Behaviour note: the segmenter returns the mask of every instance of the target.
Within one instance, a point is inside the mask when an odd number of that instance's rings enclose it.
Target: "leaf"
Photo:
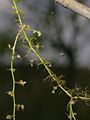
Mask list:
[[[38,37],[42,36],[41,35],[41,32],[36,30],[33,30],[33,33],[37,33]]]

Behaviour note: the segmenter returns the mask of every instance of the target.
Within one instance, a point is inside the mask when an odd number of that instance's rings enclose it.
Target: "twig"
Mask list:
[[[55,0],[55,2],[56,2],[71,10],[77,13],[90,20],[90,8],[80,3],[75,0]]]

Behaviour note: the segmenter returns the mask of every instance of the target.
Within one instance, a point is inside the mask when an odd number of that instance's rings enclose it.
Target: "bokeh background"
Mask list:
[[[42,44],[43,48],[40,51],[41,56],[51,61],[53,71],[58,75],[63,75],[65,80],[68,87],[73,88],[76,86],[82,88],[83,90],[87,87],[90,92],[90,21],[79,15],[65,8],[58,4],[56,4],[54,0],[21,0],[18,5],[22,12],[23,20],[24,23],[29,25],[36,30],[40,30],[42,34],[40,38],[37,37],[38,41]],[[67,105],[69,98],[63,93],[58,91],[54,94],[52,94],[53,85],[52,87],[49,82],[44,80],[47,75],[47,73],[43,67],[37,67],[36,62],[32,68],[30,65],[30,61],[33,57],[32,54],[28,55],[25,59],[26,50],[19,44],[16,52],[22,57],[19,59],[15,58],[15,66],[16,70],[15,75],[17,81],[22,80],[27,81],[27,84],[23,87],[16,85],[16,98],[17,104],[25,104],[25,111],[18,111],[16,117],[17,120],[69,120],[66,112]],[[4,92],[10,91],[12,87],[12,80],[10,72],[8,70],[10,67],[10,63],[11,53],[9,47],[8,49],[8,44],[14,45],[13,44],[18,28],[18,23],[16,20],[17,17],[12,9],[11,4],[12,6],[12,1],[8,0],[0,0],[0,119],[5,120],[5,116],[8,114],[12,114],[12,99]],[[80,101],[75,105],[74,109],[77,114],[78,120],[90,120],[90,106],[87,106],[84,101]],[[78,0],[82,3],[90,7],[90,0]]]

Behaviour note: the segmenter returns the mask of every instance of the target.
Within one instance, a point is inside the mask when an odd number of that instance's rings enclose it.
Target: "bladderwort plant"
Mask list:
[[[12,114],[8,114],[6,117],[6,119],[10,120],[13,119],[11,120],[16,120],[16,111],[18,111],[20,109],[24,110],[24,105],[22,104],[17,104],[16,101],[16,95],[15,88],[18,83],[19,85],[24,86],[26,83],[26,81],[21,80],[17,82],[15,78],[15,71],[16,69],[14,67],[14,63],[16,50],[17,44],[18,41],[21,40],[23,45],[28,49],[28,53],[31,52],[36,56],[40,63],[39,64],[39,65],[43,65],[48,74],[48,76],[46,76],[45,80],[49,80],[48,79],[52,82],[49,83],[51,84],[53,88],[52,93],[54,94],[57,89],[60,88],[66,95],[67,96],[69,97],[69,102],[67,103],[67,107],[66,111],[67,109],[68,118],[71,120],[76,120],[76,115],[78,114],[74,112],[73,108],[76,102],[78,102],[80,100],[87,102],[90,101],[90,94],[89,96],[88,91],[86,88],[83,92],[80,88],[75,87],[74,89],[70,89],[65,86],[65,82],[62,78],[62,76],[58,76],[52,71],[50,67],[51,67],[51,65],[48,61],[41,57],[41,56],[38,50],[41,46],[40,46],[39,42],[34,43],[36,42],[34,40],[29,34],[28,36],[28,31],[32,31],[32,34],[37,33],[39,37],[40,35],[41,37],[41,32],[36,30],[32,28],[28,25],[24,24],[22,20],[22,15],[20,9],[19,10],[17,3],[18,5],[17,1],[18,2],[17,0],[12,0],[12,7],[17,17],[18,24],[18,28],[19,28],[18,32],[15,38],[13,46],[12,46],[9,44],[8,46],[11,51],[11,62],[10,69],[9,69],[11,73],[13,86],[12,85],[12,90],[7,92],[8,95],[10,95],[13,101],[13,109]],[[31,64],[32,67],[33,65],[33,60],[30,60]],[[18,58],[20,58],[20,55],[17,55]],[[57,85],[53,85],[54,81],[56,84]],[[18,39],[21,38],[23,39]]]

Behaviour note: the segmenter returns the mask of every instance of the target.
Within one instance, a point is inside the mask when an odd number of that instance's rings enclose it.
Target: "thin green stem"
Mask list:
[[[77,96],[79,97],[75,96],[74,99],[80,99],[86,101],[90,101],[90,97],[85,97]]]
[[[13,120],[15,120],[15,109],[16,105],[15,96],[15,78],[14,71],[15,73],[14,64],[14,60],[15,56],[14,58],[15,52],[15,50],[18,39],[24,28],[23,26],[22,28],[18,33],[15,39],[15,41],[13,47],[10,49],[12,49],[11,62],[11,69],[10,67],[12,77],[13,85],[12,91],[13,103]]]
[[[54,78],[54,73],[50,70],[42,58],[39,54],[33,47],[31,42],[30,41],[30,37],[29,39],[27,33],[23,30],[24,35],[26,39],[26,41],[27,41],[30,48],[40,61],[44,66],[48,73],[52,78],[53,80],[57,82],[58,85],[61,89],[63,91],[71,98],[71,94],[66,90],[59,84],[58,79],[56,76]],[[16,11],[16,15],[17,14],[20,26],[23,26],[22,20],[20,15],[19,10],[16,4],[16,2],[17,1],[13,0],[13,4]]]
[[[13,6],[15,10],[18,17],[18,20],[21,26],[23,26],[22,20],[20,14],[19,10],[16,3],[16,0],[12,0],[13,2]]]
[[[21,15],[17,6],[16,1],[17,0],[11,0],[13,1],[13,5],[17,15],[19,23],[20,29],[20,30],[16,37],[13,48],[12,49],[11,67],[11,71],[13,82],[13,106],[14,104],[13,109],[13,120],[15,120],[15,105],[16,107],[15,98],[15,83],[14,68],[14,58],[15,50],[19,35],[20,35],[22,32],[27,42],[30,49],[35,55],[37,57],[41,64],[43,64],[50,77],[52,80],[57,82],[57,86],[60,87],[61,90],[68,96],[69,96],[70,100],[69,104],[70,120],[74,119],[75,120],[76,120],[75,115],[75,113],[73,111],[73,103],[72,105],[73,100],[77,100],[79,97],[79,99],[87,101],[90,100],[90,98],[88,98],[80,96],[78,97],[79,96],[74,96],[73,98],[72,94],[73,93],[71,93],[66,89],[64,89],[66,88],[61,85],[63,84],[60,84],[58,77],[54,74],[43,59],[34,47],[32,43],[32,42],[28,36],[28,35],[25,30],[24,27],[25,29],[25,24],[24,26],[22,20]]]
[[[55,76],[54,75],[54,74],[46,64],[42,58],[36,50],[35,50],[30,42],[30,41],[25,31],[23,31],[25,37],[28,43],[30,48],[34,53],[40,61],[44,66],[46,69],[48,73],[52,78],[53,80],[57,82],[58,86],[60,87],[63,92],[65,92],[71,99],[71,94],[60,85],[59,82],[58,78]]]
[[[71,98],[67,106],[67,109],[69,113],[68,118],[71,120],[76,120],[76,116],[75,118],[76,113],[74,113],[73,108],[74,103],[73,98]]]

